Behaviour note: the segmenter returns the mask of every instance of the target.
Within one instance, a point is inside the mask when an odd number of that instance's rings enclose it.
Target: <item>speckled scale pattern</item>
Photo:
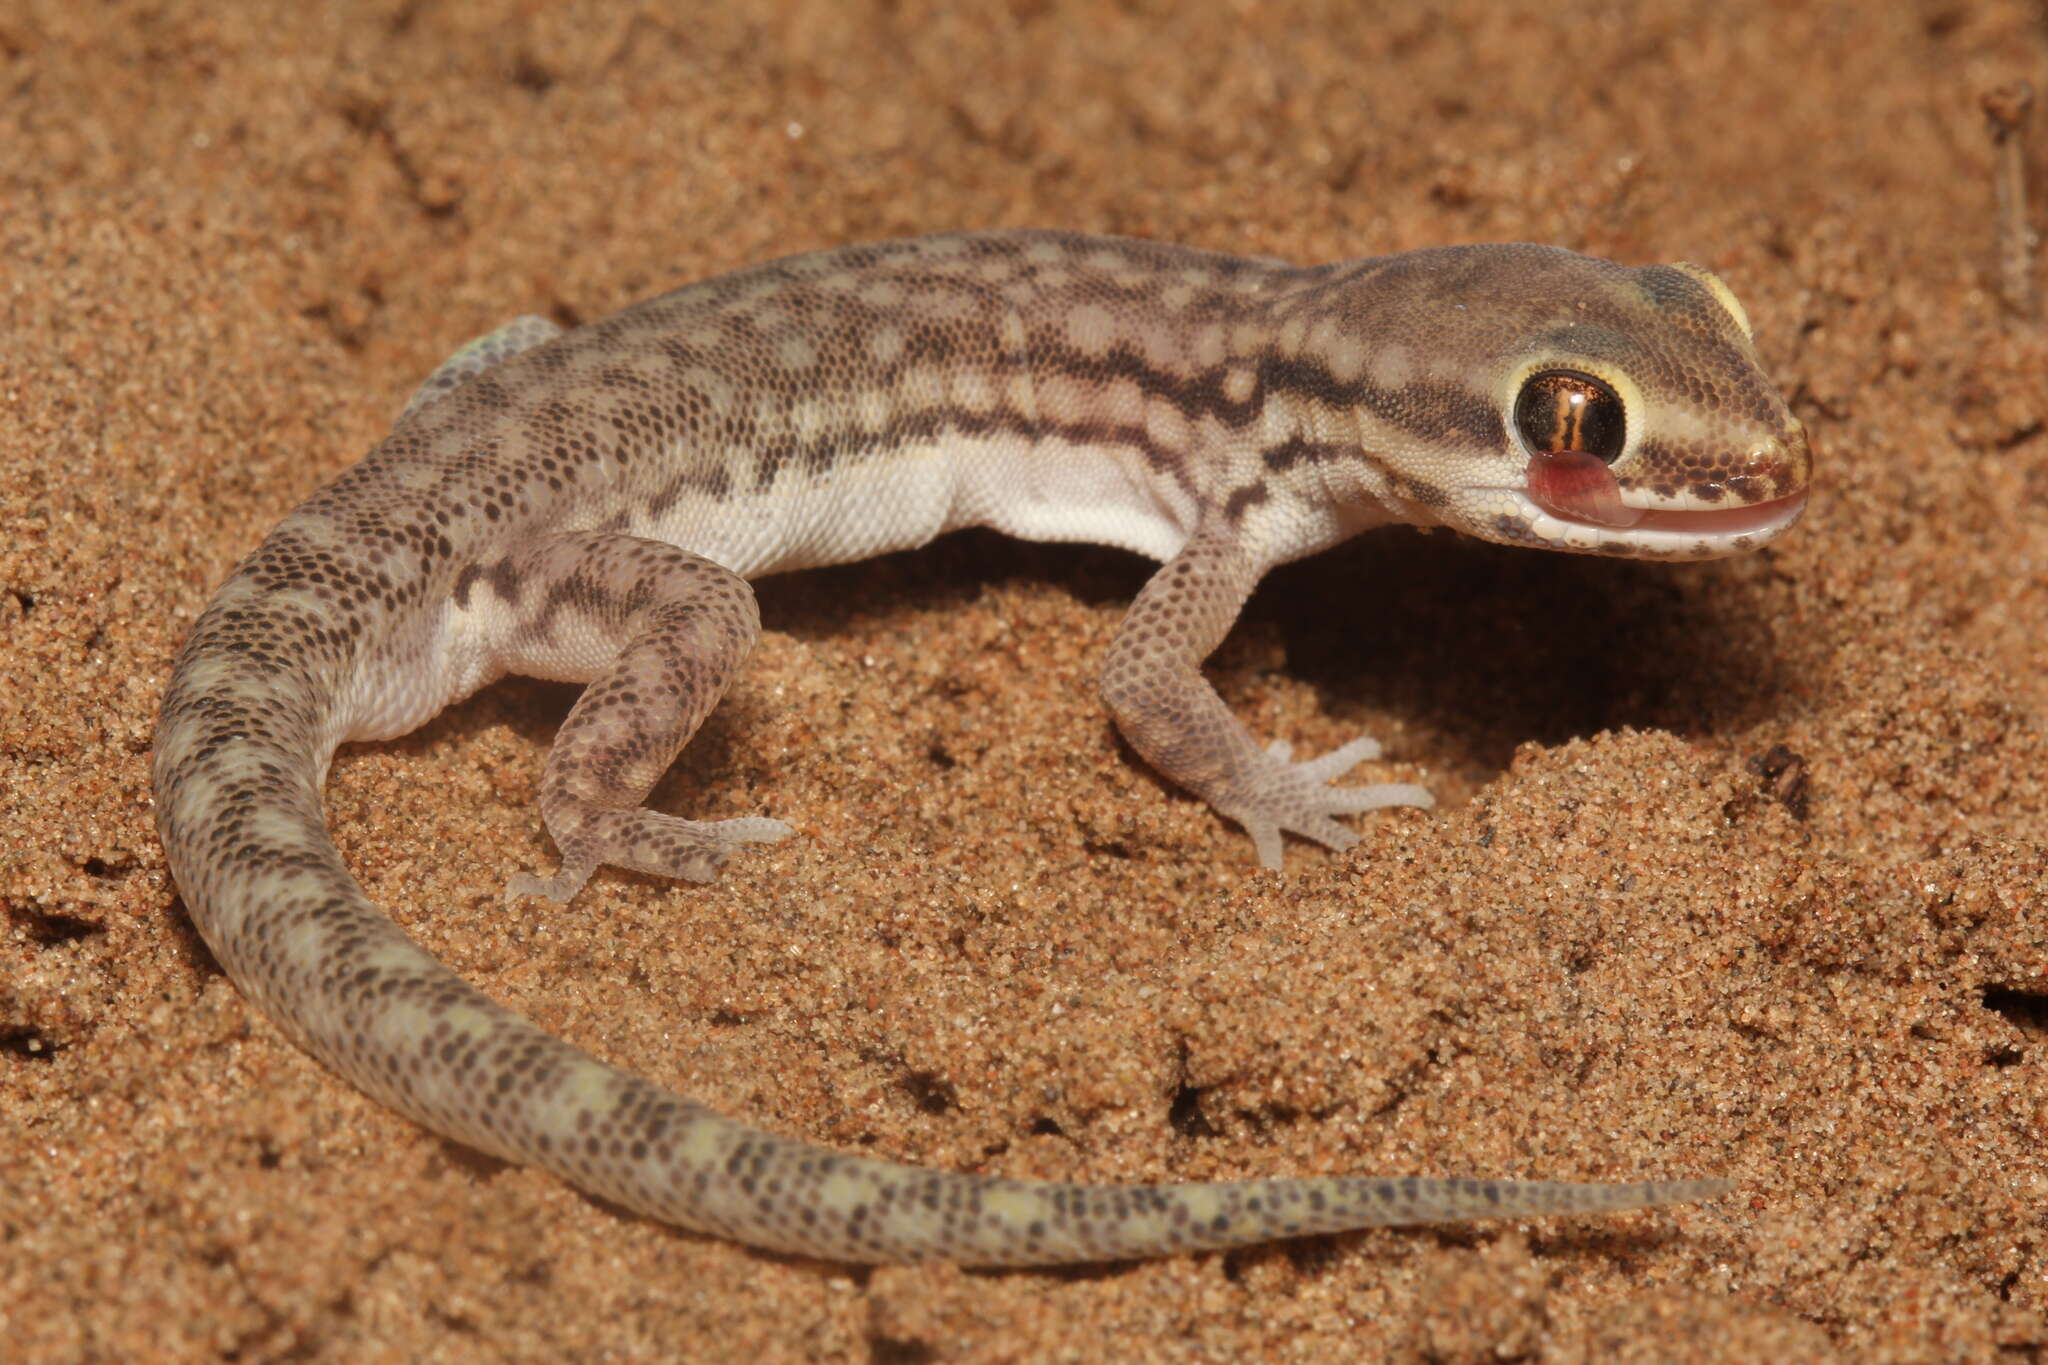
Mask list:
[[[1401,521],[1577,552],[1682,560],[1756,549],[1796,519],[1809,473],[1805,437],[1761,372],[1733,294],[1697,266],[1626,268],[1539,246],[1454,247],[1312,269],[1106,237],[999,232],[888,243],[795,257],[690,286],[572,332],[526,316],[457,351],[413,396],[387,440],[285,519],[224,584],[176,661],[156,735],[154,778],[160,834],[191,915],[233,980],[296,1039],[360,1087],[437,1131],[683,1226],[770,1248],[854,1261],[939,1259],[1014,1265],[1141,1256],[1386,1223],[1597,1212],[1705,1198],[1726,1187],[1715,1180],[1600,1185],[1340,1178],[1130,1187],[1034,1184],[891,1165],[752,1130],[600,1062],[494,1004],[414,946],[353,882],[323,826],[319,787],[337,743],[400,734],[507,671],[587,683],[548,757],[539,804],[562,863],[553,877],[517,873],[508,891],[566,901],[604,864],[708,881],[729,856],[790,831],[766,816],[703,823],[643,809],[645,796],[734,679],[760,626],[747,578],[910,547],[962,525],[1128,547],[1161,560],[1105,658],[1102,690],[1117,723],[1144,758],[1250,832],[1261,861],[1277,868],[1287,833],[1341,848],[1357,836],[1337,816],[1430,799],[1410,784],[1330,785],[1377,748],[1364,738],[1307,762],[1251,738],[1199,672],[1266,570],[1379,524]],[[1522,477],[1533,453],[1510,417],[1522,383],[1555,367],[1598,376],[1628,413],[1628,438],[1611,471],[1636,525],[1586,524],[1532,499]]]

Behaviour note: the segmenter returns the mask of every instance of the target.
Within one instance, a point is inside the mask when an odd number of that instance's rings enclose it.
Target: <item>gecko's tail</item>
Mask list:
[[[483,996],[418,947],[365,895],[344,866],[325,827],[319,786],[334,748],[347,642],[306,649],[310,627],[239,574],[196,629],[173,671],[152,758],[157,819],[168,861],[197,927],[237,985],[308,1050],[370,1094],[437,1132],[512,1161],[541,1165],[589,1192],[665,1221],[768,1249],[853,1262],[947,1260],[988,1266],[1116,1260],[1387,1224],[1596,1213],[1706,1199],[1730,1188],[1721,1180],[1595,1184],[1352,1178],[1135,1186],[1077,1186],[944,1173],[846,1155],[751,1129],[585,1054]]]

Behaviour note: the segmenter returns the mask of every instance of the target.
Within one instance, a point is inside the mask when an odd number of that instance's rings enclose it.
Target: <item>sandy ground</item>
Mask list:
[[[2047,70],[2042,12],[2028,4],[1057,4],[787,3],[674,11],[522,4],[14,4],[0,10],[0,1332],[15,1360],[576,1360],[2048,1360],[2048,748],[2041,722],[2048,643],[2048,363],[2038,332],[2000,325],[1984,90]],[[605,874],[567,911],[499,907],[505,876],[553,861],[531,799],[565,688],[503,684],[400,742],[345,751],[329,785],[337,836],[365,884],[427,946],[485,989],[597,1052],[761,1124],[850,1150],[1021,1176],[1128,1180],[1354,1171],[1585,1178],[1728,1173],[1739,1193],[1711,1204],[1610,1219],[1375,1233],[1057,1274],[851,1268],[768,1256],[658,1226],[438,1139],[366,1100],[297,1051],[227,982],[185,917],[153,836],[145,757],[167,663],[215,584],[281,513],[372,445],[418,378],[461,342],[524,310],[587,320],[657,289],[796,249],[934,229],[1025,224],[1132,233],[1314,261],[1452,241],[1536,238],[1626,260],[1698,259],[1731,280],[1823,457],[1810,517],[1776,548],[1742,561],[1676,568],[1592,562],[1387,531],[1274,576],[1214,667],[1253,729],[1321,749],[1363,729],[1389,742],[1385,778],[1432,782],[1443,808],[1365,818],[1358,848],[1257,872],[1243,836],[1149,774],[1113,736],[1089,680],[1145,565],[1124,554],[961,537],[907,557],[764,584],[767,634],[743,681],[658,799],[688,813],[774,812],[800,831],[705,890]]]

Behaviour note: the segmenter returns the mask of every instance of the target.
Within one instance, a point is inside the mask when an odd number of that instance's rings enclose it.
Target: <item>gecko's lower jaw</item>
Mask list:
[[[1494,489],[1489,495],[1512,505],[1512,510],[1494,523],[1502,534],[1489,537],[1510,543],[1531,544],[1580,553],[1674,560],[1702,560],[1722,557],[1759,548],[1775,540],[1800,518],[1808,501],[1806,491],[1766,502],[1722,509],[1644,509],[1628,526],[1606,525],[1561,514],[1516,489]]]
[[[1706,509],[1644,510],[1642,518],[1626,529],[1630,531],[1650,531],[1674,535],[1725,539],[1730,550],[1745,549],[1764,542],[1755,537],[1772,538],[1791,526],[1804,512],[1808,494],[1803,491],[1791,496],[1738,508]]]

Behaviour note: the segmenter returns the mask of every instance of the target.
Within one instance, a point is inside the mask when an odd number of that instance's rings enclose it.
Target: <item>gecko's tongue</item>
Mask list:
[[[1600,459],[1581,450],[1533,454],[1527,466],[1524,485],[1529,498],[1561,519],[1614,527],[1632,527],[1646,515],[1645,510],[1623,505],[1612,470]]]

